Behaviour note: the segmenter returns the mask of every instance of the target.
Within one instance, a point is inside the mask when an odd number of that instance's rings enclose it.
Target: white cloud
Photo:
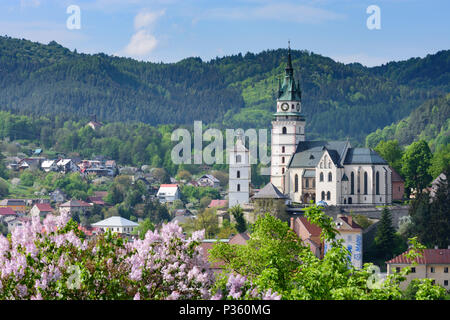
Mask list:
[[[157,39],[151,34],[146,30],[143,29],[134,34],[131,39],[129,43],[124,50],[124,53],[131,56],[136,56],[140,57],[147,56],[150,52],[154,50],[158,43]]]
[[[162,10],[154,12],[148,11],[142,11],[137,14],[134,20],[134,26],[136,30],[146,27],[150,27],[155,23],[157,19],[163,15],[164,15],[165,11],[166,10]]]

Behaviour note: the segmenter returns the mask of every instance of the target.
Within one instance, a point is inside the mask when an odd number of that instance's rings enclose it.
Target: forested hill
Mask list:
[[[95,114],[100,121],[118,121],[139,120],[153,125],[164,123],[192,125],[194,119],[226,127],[247,127],[266,128],[270,126],[271,115],[274,111],[275,91],[278,77],[283,74],[286,63],[287,49],[270,50],[255,54],[250,53],[218,58],[205,62],[198,58],[188,58],[177,63],[168,64],[143,62],[100,54],[90,55],[73,52],[52,41],[47,45],[6,37],[0,37],[0,109],[22,114],[87,118]],[[306,51],[292,50],[294,73],[300,79],[303,96],[303,111],[307,118],[308,139],[317,138],[341,139],[347,137],[362,143],[367,134],[405,117],[426,100],[450,92],[450,50],[442,51],[424,58],[416,58],[369,69],[359,64],[343,64],[326,57]]]

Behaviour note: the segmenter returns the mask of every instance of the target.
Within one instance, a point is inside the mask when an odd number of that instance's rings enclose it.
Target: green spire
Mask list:
[[[290,42],[289,40],[287,65],[285,71],[285,75],[283,83],[281,87],[278,92],[277,100],[292,101],[301,101],[301,93],[299,83],[297,86],[294,77],[294,73],[292,65],[291,53],[290,46]]]

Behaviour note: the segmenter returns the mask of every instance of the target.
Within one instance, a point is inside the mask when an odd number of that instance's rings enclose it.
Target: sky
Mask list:
[[[311,51],[344,63],[358,62],[370,67],[393,61],[404,60],[413,57],[423,57],[441,50],[450,49],[450,1],[446,0],[289,0],[228,0],[224,1],[208,0],[0,0],[0,35],[26,39],[47,44],[53,40],[70,49],[92,54],[102,52],[107,54],[128,57],[143,61],[173,63],[189,57],[199,57],[205,61],[220,57],[249,52],[256,53],[263,51],[287,47],[290,40],[291,49]],[[376,11],[369,10],[376,5]]]

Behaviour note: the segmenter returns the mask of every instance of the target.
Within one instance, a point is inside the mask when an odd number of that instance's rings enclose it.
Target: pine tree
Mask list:
[[[377,247],[377,253],[380,258],[387,259],[391,258],[393,254],[395,247],[395,230],[393,226],[391,213],[388,208],[384,208],[382,213],[377,232],[375,239],[376,249]]]

